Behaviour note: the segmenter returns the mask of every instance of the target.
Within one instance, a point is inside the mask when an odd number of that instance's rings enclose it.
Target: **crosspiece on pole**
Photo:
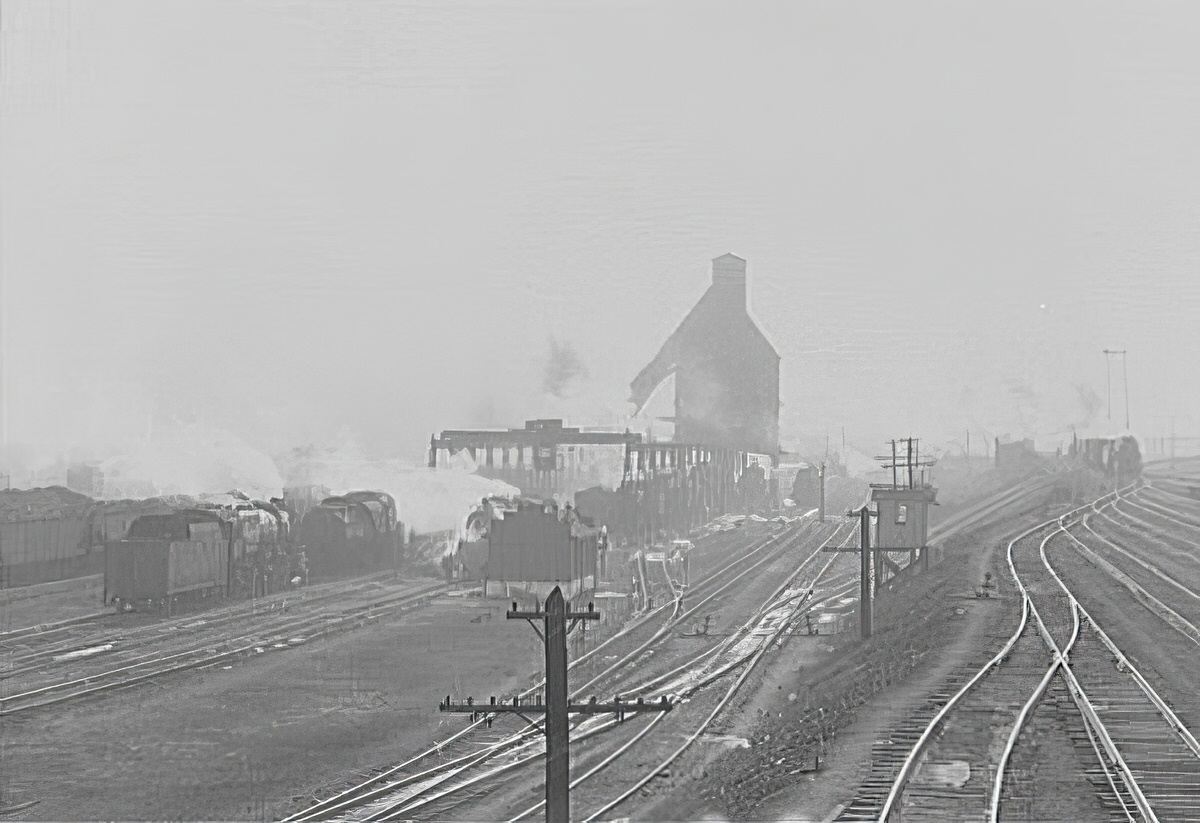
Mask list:
[[[872,546],[868,548],[868,552],[881,554],[886,557],[889,553],[902,553],[906,554],[914,550],[914,548],[892,548]],[[857,554],[861,552],[861,548],[858,546],[840,547],[836,546],[828,546],[819,550],[823,553],[846,553]],[[920,549],[924,547],[914,547]]]
[[[511,610],[506,613],[506,619],[525,619],[543,641],[545,643],[546,637],[535,621],[547,621],[548,612],[537,607],[534,611],[519,611],[517,602],[513,601]],[[573,622],[565,630],[568,635],[576,628],[579,620],[598,620],[601,615],[595,610],[594,603],[589,602],[587,612],[573,612],[565,610],[565,605],[561,616],[563,620],[569,620]]]
[[[568,610],[561,588],[556,586],[546,600],[544,609],[536,607],[531,611],[521,611],[515,601],[506,619],[524,619],[533,627],[543,642],[545,650],[545,684],[542,698],[526,702],[514,697],[511,704],[499,702],[494,696],[489,703],[475,704],[471,697],[464,703],[453,703],[449,695],[439,706],[439,711],[471,714],[475,718],[483,716],[489,724],[494,713],[514,713],[533,723],[525,714],[541,713],[545,719],[543,730],[546,737],[546,819],[548,823],[569,823],[569,713],[592,714],[616,713],[623,721],[624,714],[649,711],[670,711],[672,706],[664,696],[658,703],[647,703],[642,698],[634,702],[625,702],[616,697],[612,703],[600,703],[594,696],[588,703],[571,703],[568,698],[567,679],[567,636],[582,620],[599,620],[599,614],[591,602],[586,611],[576,612]]]
[[[668,712],[674,707],[665,695],[655,702],[646,702],[642,697],[634,701],[623,701],[619,698],[614,698],[613,702],[601,703],[594,697],[583,703],[568,703],[567,712],[574,714],[617,714],[619,719],[623,719],[625,714],[644,712]],[[496,713],[532,714],[543,713],[549,710],[544,702],[523,701],[519,698],[513,698],[511,703],[501,702],[492,696],[490,703],[475,704],[470,697],[466,703],[453,703],[448,695],[443,703],[439,703],[439,711],[443,712],[472,714],[474,719],[481,715]]]

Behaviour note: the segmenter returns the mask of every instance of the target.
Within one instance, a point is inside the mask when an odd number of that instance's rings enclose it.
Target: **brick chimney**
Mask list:
[[[718,290],[728,299],[744,307],[746,300],[746,261],[732,253],[728,253],[713,259],[713,276],[712,280],[713,288]]]

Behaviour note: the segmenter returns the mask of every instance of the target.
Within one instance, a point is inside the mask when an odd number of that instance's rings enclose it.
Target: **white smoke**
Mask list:
[[[283,480],[273,460],[228,431],[200,423],[161,426],[149,437],[134,444],[123,452],[100,462],[100,468],[104,478],[103,496],[109,499],[182,494],[193,495],[240,490],[255,498],[277,497],[282,494]]]
[[[467,516],[486,496],[517,497],[519,490],[503,482],[486,478],[459,467],[432,468],[411,466],[397,460],[368,460],[347,458],[329,453],[301,458],[290,466],[287,473],[287,486],[325,486],[336,494],[365,489],[387,492],[396,500],[399,518],[408,528],[420,533],[447,531],[459,533],[464,529]]]

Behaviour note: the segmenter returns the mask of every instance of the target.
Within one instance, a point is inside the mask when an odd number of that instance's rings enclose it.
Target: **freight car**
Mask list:
[[[156,498],[145,500],[97,501],[62,486],[27,490],[7,490],[0,492],[0,587],[13,587],[100,573],[104,567],[103,553],[106,545],[124,538],[131,523],[143,514],[164,514],[195,503],[191,500]]]
[[[182,601],[201,599],[224,594],[230,585],[230,545],[227,531],[220,515],[215,511],[193,509],[167,514],[143,515],[133,522],[125,539],[108,544],[105,555],[104,600],[122,609],[153,607],[170,612]]]
[[[294,540],[295,550],[303,552],[308,573],[315,579],[326,579],[364,573],[398,565],[403,548],[403,526],[398,519],[394,498],[387,493],[376,491],[354,491],[343,495],[326,498],[306,512],[297,528]]]
[[[0,492],[0,586],[10,587],[99,572],[99,557],[89,558],[89,533],[88,518],[92,499],[61,486],[27,490],[7,490]]]

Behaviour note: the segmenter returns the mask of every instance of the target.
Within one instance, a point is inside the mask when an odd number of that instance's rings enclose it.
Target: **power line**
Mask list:
[[[545,718],[544,731],[547,742],[546,771],[546,818],[549,823],[569,823],[569,713],[594,714],[615,713],[620,720],[628,713],[671,710],[672,706],[664,695],[658,703],[646,703],[640,698],[635,702],[624,702],[615,697],[612,703],[599,703],[594,697],[585,703],[573,703],[568,700],[567,679],[567,636],[581,620],[598,620],[600,615],[589,602],[587,611],[575,612],[568,610],[560,588],[556,586],[547,599],[544,610],[520,611],[515,603],[505,618],[527,620],[545,644],[545,700],[531,702],[513,698],[511,704],[498,702],[494,696],[488,704],[475,704],[471,697],[464,703],[452,703],[449,695],[439,706],[439,711],[471,714],[473,718],[498,713],[514,713],[533,724],[527,715],[542,714]]]

